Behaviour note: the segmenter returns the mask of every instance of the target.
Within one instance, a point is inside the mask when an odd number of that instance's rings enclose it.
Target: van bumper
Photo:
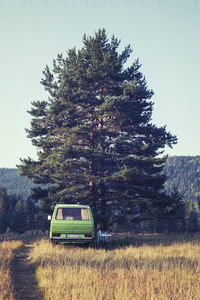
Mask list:
[[[50,238],[51,242],[55,244],[57,243],[68,244],[82,244],[91,243],[95,240],[91,238],[92,239],[87,238],[86,240],[86,238],[82,239],[84,238],[80,239],[74,239],[58,238]]]

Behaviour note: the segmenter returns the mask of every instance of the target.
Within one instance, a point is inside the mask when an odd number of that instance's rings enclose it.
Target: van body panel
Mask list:
[[[67,243],[89,243],[93,241],[95,237],[94,222],[92,212],[90,206],[80,205],[57,204],[54,209],[51,221],[50,230],[50,238],[52,242]]]

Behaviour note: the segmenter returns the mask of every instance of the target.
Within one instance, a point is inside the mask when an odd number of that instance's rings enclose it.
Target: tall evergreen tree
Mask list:
[[[135,208],[143,218],[154,217],[164,209],[167,201],[163,189],[165,178],[162,172],[166,157],[160,157],[165,146],[172,147],[176,142],[176,137],[167,132],[165,126],[159,128],[151,122],[153,104],[151,100],[154,91],[148,89],[146,81],[140,70],[139,60],[135,60],[130,67],[124,66],[132,51],[129,45],[119,54],[118,49],[120,42],[114,35],[109,42],[104,29],[96,32],[94,36],[83,36],[83,46],[81,50],[72,49],[68,51],[66,58],[59,54],[53,62],[52,70],[47,66],[43,72],[44,76],[41,82],[49,96],[48,101],[34,101],[29,112],[32,116],[31,129],[27,130],[28,136],[32,140],[32,144],[38,148],[38,160],[29,159],[22,159],[19,167],[21,174],[27,176],[40,186],[34,189],[34,197],[42,200],[44,211],[51,211],[55,203],[89,203],[93,209],[98,223],[104,228],[108,226],[109,222],[114,222],[123,213],[134,213]]]
[[[185,203],[183,200],[183,195],[179,193],[177,187],[174,186],[169,196],[169,200],[170,200],[167,207],[166,208],[166,214],[168,218],[168,232],[179,231],[184,231],[185,227]]]
[[[5,188],[1,187],[0,188],[0,233],[4,233],[6,230],[9,224],[9,197]]]
[[[185,204],[186,209],[185,210],[185,231],[190,233],[197,232],[199,228],[198,227],[198,205],[192,201],[186,201]]]

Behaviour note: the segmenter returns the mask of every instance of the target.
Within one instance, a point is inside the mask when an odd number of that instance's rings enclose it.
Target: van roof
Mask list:
[[[78,207],[76,208],[80,207],[89,208],[89,206],[87,205],[71,204],[56,204],[56,207],[60,206],[61,207],[70,207],[75,208]]]

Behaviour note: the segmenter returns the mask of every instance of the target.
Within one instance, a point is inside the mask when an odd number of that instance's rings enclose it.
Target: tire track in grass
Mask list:
[[[37,281],[35,277],[35,267],[33,263],[32,265],[30,254],[32,247],[30,239],[26,244],[23,245],[20,249],[16,251],[13,263],[13,279],[14,287],[15,299],[18,300],[27,300],[32,299],[37,300],[41,300],[43,299],[42,294],[37,284]]]

